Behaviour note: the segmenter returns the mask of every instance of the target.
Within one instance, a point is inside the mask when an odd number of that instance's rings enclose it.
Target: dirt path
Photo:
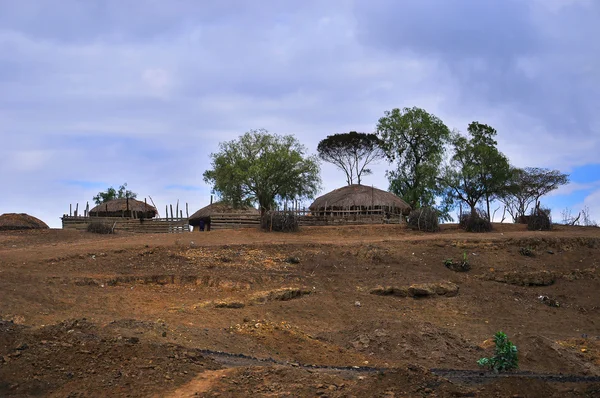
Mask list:
[[[222,370],[206,371],[204,372],[186,384],[178,388],[174,391],[170,393],[155,395],[155,398],[181,398],[196,397],[200,394],[208,391],[221,379],[227,377],[227,375],[231,373],[232,369],[220,369]]]

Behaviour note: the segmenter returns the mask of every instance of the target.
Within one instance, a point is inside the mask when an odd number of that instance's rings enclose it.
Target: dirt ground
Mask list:
[[[432,235],[389,226],[305,227],[299,233],[284,234],[239,230],[147,235],[122,233],[108,236],[75,231],[51,230],[0,232],[0,397],[105,397],[227,397],[254,396],[277,397],[600,397],[600,228],[558,227],[549,232],[530,232],[522,225],[497,225],[493,233],[468,234],[451,225]],[[477,367],[477,359],[492,355],[491,336],[501,329],[518,346],[520,370],[497,375]],[[458,273],[445,265],[446,260],[463,261],[466,255],[471,270]]]

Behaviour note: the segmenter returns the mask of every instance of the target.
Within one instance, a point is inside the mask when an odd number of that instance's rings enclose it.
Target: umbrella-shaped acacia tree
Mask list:
[[[320,169],[318,159],[314,156],[306,155],[306,148],[302,145],[291,135],[283,136],[269,134],[265,129],[247,131],[240,139],[220,143],[219,152],[211,154],[212,162],[212,170],[207,170],[204,174],[204,180],[213,186],[214,191],[220,196],[223,201],[239,206],[258,203],[261,213],[265,211],[278,200],[311,199],[318,191],[320,187]]]

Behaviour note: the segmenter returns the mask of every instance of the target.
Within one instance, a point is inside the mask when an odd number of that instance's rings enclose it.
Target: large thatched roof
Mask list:
[[[0,230],[15,230],[38,229],[49,229],[48,225],[42,221],[34,217],[24,213],[5,213],[0,216]]]
[[[130,216],[132,212],[138,215],[143,215],[147,218],[152,218],[158,213],[155,207],[144,202],[133,199],[128,199],[125,198],[121,199],[115,199],[96,206],[89,211],[90,216],[123,216],[121,215]],[[127,215],[126,213],[129,208],[129,212]]]
[[[389,192],[372,187],[363,185],[353,184],[337,189],[317,198],[309,207],[311,211],[323,211],[326,206],[328,210],[345,209],[393,208],[398,209],[398,213],[408,213],[411,207],[403,200],[397,196]]]
[[[189,220],[189,224],[193,226],[198,226],[200,221],[200,220],[209,221],[211,216],[218,213],[234,213],[248,215],[260,215],[260,211],[255,208],[250,206],[239,208],[235,208],[231,205],[226,203],[220,202],[216,202],[214,203],[202,208],[190,216]]]

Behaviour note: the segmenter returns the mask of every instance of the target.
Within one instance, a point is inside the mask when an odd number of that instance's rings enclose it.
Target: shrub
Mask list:
[[[537,208],[532,210],[531,214],[528,219],[528,230],[533,230],[540,231],[538,230],[547,231],[552,229],[552,222],[550,214],[550,209],[542,208]]]
[[[88,224],[87,231],[89,232],[101,234],[110,234],[114,233],[113,227],[109,225],[101,222],[90,222],[92,223]]]
[[[289,232],[296,232],[299,228],[299,224],[298,217],[295,213],[287,211],[269,211],[264,213],[261,219],[261,228],[266,231]]]
[[[497,373],[503,371],[514,369],[518,369],[518,353],[517,348],[513,343],[509,341],[505,333],[499,331],[494,335],[495,347],[495,353],[493,357],[489,358],[482,358],[477,361],[478,365],[482,367],[488,367]]]
[[[408,224],[412,229],[421,231],[430,232],[435,232],[439,231],[439,212],[435,209],[428,207],[424,207],[411,211],[408,217]]]
[[[488,221],[488,217],[486,212],[480,209],[478,209],[475,215],[470,212],[465,212],[460,215],[459,222],[459,227],[464,230],[468,232],[490,232],[492,229],[492,225],[490,221]]]

